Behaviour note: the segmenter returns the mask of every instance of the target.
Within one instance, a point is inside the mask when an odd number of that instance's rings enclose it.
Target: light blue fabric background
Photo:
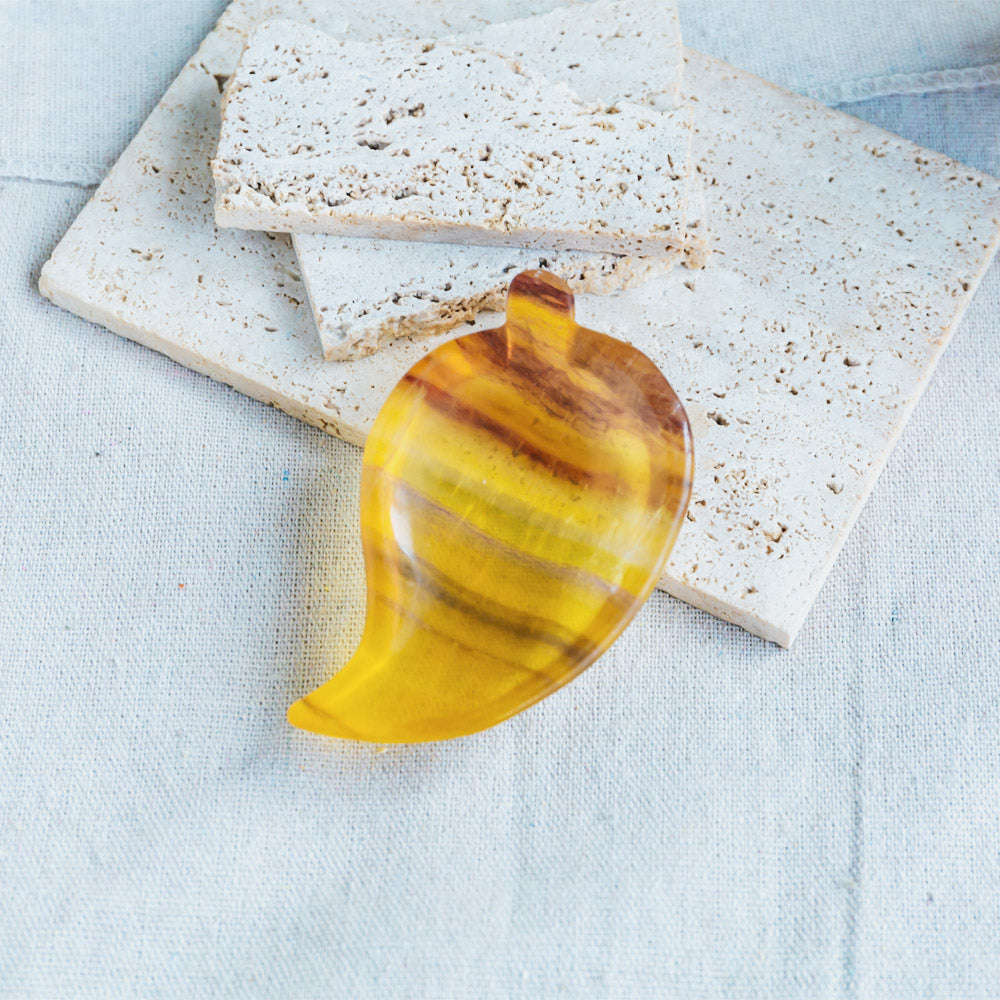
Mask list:
[[[785,652],[657,593],[609,654],[575,684],[498,729],[449,744],[385,749],[328,742],[288,728],[283,709],[353,648],[363,617],[363,578],[356,529],[360,452],[49,305],[34,290],[40,264],[224,5],[216,0],[127,2],[0,0],[0,641],[0,997],[1000,997],[1000,392],[1000,270],[991,269],[792,651]],[[687,44],[824,99],[846,110],[994,174],[1000,161],[1000,3],[859,3],[714,1],[681,3]]]

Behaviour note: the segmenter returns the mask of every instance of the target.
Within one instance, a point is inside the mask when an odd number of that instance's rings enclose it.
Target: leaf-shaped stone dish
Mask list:
[[[357,653],[331,680],[290,707],[289,719],[295,726],[338,737],[381,742],[415,742],[455,737],[491,727],[531,705],[571,680],[603,653],[633,617],[658,580],[687,510],[693,467],[691,432],[682,404],[655,365],[631,345],[575,324],[573,298],[564,282],[543,270],[519,273],[510,286],[505,325],[446,342],[421,359],[391,392],[374,423],[363,457],[361,520],[367,579],[367,620]]]

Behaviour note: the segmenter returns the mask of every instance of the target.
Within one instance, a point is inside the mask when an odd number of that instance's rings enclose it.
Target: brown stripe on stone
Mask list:
[[[524,394],[534,396],[554,410],[558,416],[571,417],[600,428],[606,422],[619,422],[626,412],[613,396],[599,394],[572,381],[564,368],[557,367],[540,357],[531,347],[531,340],[508,341],[501,328],[489,333],[497,335],[487,338],[474,335],[460,338],[455,345],[474,361],[487,360],[508,380],[520,384]]]
[[[418,585],[422,592],[444,605],[472,619],[502,631],[513,632],[521,638],[549,646],[560,655],[575,658],[579,653],[594,644],[593,640],[587,640],[582,637],[568,638],[552,628],[559,629],[559,623],[547,618],[529,615],[491,601],[490,605],[498,610],[490,610],[483,595],[463,587],[442,573],[428,561],[406,555],[396,546],[392,552],[383,547],[376,550],[385,563],[394,567],[402,577]],[[426,621],[411,614],[426,628]],[[606,608],[610,602],[605,601],[599,610]]]
[[[481,546],[508,558],[521,560],[531,564],[532,568],[549,579],[560,581],[604,594],[606,601],[624,611],[638,600],[634,594],[596,574],[579,568],[547,560],[501,541],[475,527],[466,520],[462,520],[459,526]],[[454,512],[428,497],[409,483],[394,478],[392,488],[395,495],[403,494],[406,499],[406,506],[416,508],[421,507],[434,516],[450,520],[456,520]]]
[[[553,365],[532,349],[533,339],[508,337],[505,326],[460,338],[453,344],[474,362],[487,361],[507,380],[522,384],[525,395],[533,395],[556,411],[599,432],[609,424],[661,436],[665,429],[679,428],[687,422],[681,403],[655,364],[640,352],[622,342],[586,328],[578,328],[570,343],[565,367]],[[571,366],[585,367],[605,385],[606,392],[598,393],[573,381],[566,373]]]
[[[522,272],[515,276],[509,287],[507,311],[510,315],[512,303],[516,314],[517,309],[515,300],[520,297],[542,303],[556,314],[571,318],[574,311],[574,297],[566,283],[550,272],[537,269]]]
[[[401,380],[420,389],[427,403],[459,424],[482,430],[511,449],[514,455],[523,455],[546,469],[553,475],[564,480],[577,487],[585,486],[613,493],[618,491],[620,480],[617,476],[594,469],[588,469],[567,461],[530,441],[515,430],[477,409],[436,384],[418,376],[411,370]]]
[[[551,684],[560,683],[544,671],[526,665],[522,662],[504,658],[491,651],[470,645],[456,636],[429,626],[423,618],[416,614],[412,607],[401,605],[380,592],[375,599],[398,618],[404,618],[414,622],[427,634],[454,644],[474,656],[478,656],[493,660],[502,666],[533,674]]]

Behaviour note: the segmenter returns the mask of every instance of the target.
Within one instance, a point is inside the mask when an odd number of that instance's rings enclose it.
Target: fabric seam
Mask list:
[[[807,95],[828,105],[844,104],[890,96],[918,96],[926,93],[971,90],[1000,83],[1000,62],[973,67],[916,73],[904,73],[860,78],[856,80],[822,85],[807,89]]]
[[[44,157],[0,157],[0,178],[9,179],[13,178],[58,183],[69,183],[87,186],[98,184],[110,168],[110,165],[84,160],[49,160]]]

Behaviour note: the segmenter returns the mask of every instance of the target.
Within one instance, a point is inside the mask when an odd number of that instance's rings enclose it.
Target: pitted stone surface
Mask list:
[[[424,337],[453,330],[456,326],[473,320],[479,311],[502,311],[511,277],[524,270],[546,268],[566,280],[575,293],[605,293],[636,285],[656,275],[662,275],[683,258],[682,251],[671,251],[655,259],[574,251],[539,251],[388,240],[340,238],[313,234],[295,234],[293,243],[327,360],[350,361],[369,355],[402,336]]]
[[[255,30],[225,91],[219,147],[213,162],[217,223],[247,229],[486,245],[653,255],[683,246],[690,122],[684,109],[659,110],[625,103],[608,110],[579,101],[564,83],[553,84],[494,51],[431,40],[392,40],[375,44],[337,38],[288,20],[271,20]]]

